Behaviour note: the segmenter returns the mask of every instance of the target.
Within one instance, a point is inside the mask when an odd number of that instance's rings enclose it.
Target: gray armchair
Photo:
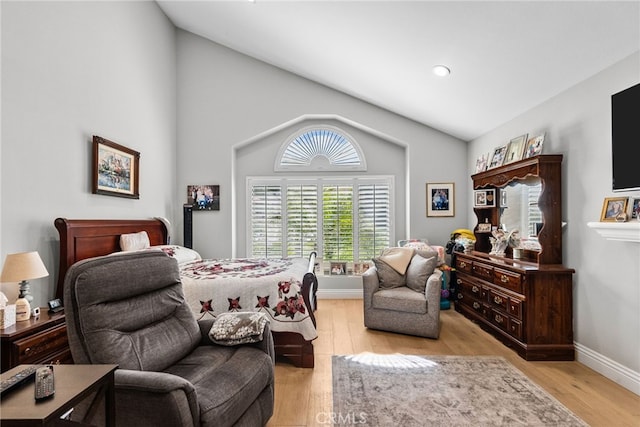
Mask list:
[[[367,328],[431,338],[438,338],[440,329],[440,302],[442,279],[442,272],[437,268],[424,277],[426,281],[420,281],[420,287],[403,285],[399,286],[385,286],[384,281],[379,275],[378,268],[374,265],[362,275],[363,284],[364,323]],[[411,274],[409,269],[407,275]]]
[[[64,297],[69,343],[75,364],[119,364],[115,374],[116,417],[117,425],[156,426],[264,426],[274,412],[274,357],[272,337],[267,324],[263,340],[258,343],[234,346],[217,345],[208,337],[213,320],[197,321],[185,301],[176,260],[159,251],[145,251],[94,258],[78,262],[71,267],[65,276]],[[81,405],[73,414],[74,419],[96,423],[100,412],[94,418]]]

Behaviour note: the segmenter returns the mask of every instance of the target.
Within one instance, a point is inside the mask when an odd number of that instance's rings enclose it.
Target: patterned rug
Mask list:
[[[410,427],[415,426],[555,426],[562,427],[587,425],[552,396],[531,381],[502,357],[482,356],[436,356],[382,355],[366,353],[357,355],[332,357],[333,388],[333,425],[388,426]]]

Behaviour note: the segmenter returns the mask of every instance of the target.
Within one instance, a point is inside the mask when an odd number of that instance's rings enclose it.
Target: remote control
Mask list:
[[[37,369],[35,377],[36,377],[35,384],[35,400],[37,401],[51,397],[55,393],[54,382],[53,365],[49,365]]]
[[[39,368],[43,365],[31,365],[20,371],[15,374],[7,379],[0,382],[0,395],[4,395],[8,392],[18,387],[31,379],[35,374],[38,368]]]

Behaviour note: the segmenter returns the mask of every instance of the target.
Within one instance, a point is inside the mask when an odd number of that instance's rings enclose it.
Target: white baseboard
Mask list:
[[[362,289],[318,289],[316,295],[318,299],[363,299],[363,293]]]
[[[640,395],[640,373],[632,370],[578,343],[574,343],[576,354],[576,360],[620,385],[638,395]]]

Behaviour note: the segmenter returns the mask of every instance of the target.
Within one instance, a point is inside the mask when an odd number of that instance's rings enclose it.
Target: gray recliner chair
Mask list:
[[[208,336],[214,319],[197,321],[185,301],[176,260],[159,251],[146,251],[105,256],[81,261],[73,265],[65,276],[64,297],[69,344],[75,364],[119,364],[115,374],[116,425],[157,426],[264,426],[272,415],[274,406],[274,361],[273,340],[267,323],[261,342],[233,346],[217,345]],[[100,413],[89,419],[81,405],[73,414],[74,419],[94,423],[100,420]]]

